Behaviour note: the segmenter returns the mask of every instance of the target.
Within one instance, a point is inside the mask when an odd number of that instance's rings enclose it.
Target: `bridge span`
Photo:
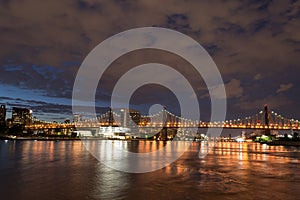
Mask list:
[[[145,116],[140,116],[138,120],[133,121],[128,113],[120,113],[110,110],[107,112],[94,119],[87,119],[76,122],[66,123],[56,123],[36,121],[29,125],[26,125],[26,129],[31,130],[56,129],[70,129],[70,130],[78,128],[96,128],[108,126],[133,127],[138,128],[155,128],[159,129],[164,128],[212,128],[235,129],[244,129],[267,130],[300,130],[300,122],[297,120],[284,117],[274,111],[269,111],[266,105],[264,109],[260,111],[256,114],[248,117],[222,121],[210,122],[205,122],[197,120],[187,119],[180,116],[177,116],[165,109],[165,108],[156,114]]]

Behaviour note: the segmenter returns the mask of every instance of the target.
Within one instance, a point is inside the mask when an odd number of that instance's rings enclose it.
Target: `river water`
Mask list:
[[[16,200],[55,199],[59,200],[112,199],[231,199],[300,199],[300,149],[294,147],[270,146],[253,143],[217,143],[206,157],[200,158],[198,153],[204,146],[200,143],[192,143],[191,147],[175,162],[157,171],[145,173],[129,173],[117,171],[106,166],[93,157],[86,149],[81,141],[0,141],[0,199]],[[157,147],[161,146],[162,142],[140,141],[113,141],[118,144],[134,146],[137,151],[148,151],[153,145]]]

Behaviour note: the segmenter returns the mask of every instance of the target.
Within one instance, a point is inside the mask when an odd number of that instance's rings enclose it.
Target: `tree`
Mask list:
[[[24,127],[24,126],[20,124],[17,124],[13,125],[10,129],[9,127],[8,133],[14,135],[19,135],[23,133]]]
[[[8,125],[7,127],[6,123],[2,123],[1,125],[0,123],[0,134],[4,134],[7,133],[8,129]]]

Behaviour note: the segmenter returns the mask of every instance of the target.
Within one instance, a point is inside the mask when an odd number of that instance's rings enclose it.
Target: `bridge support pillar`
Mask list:
[[[268,107],[266,104],[264,107],[264,111],[265,125],[268,126],[269,126],[269,112]],[[264,130],[264,135],[270,136],[271,135],[270,128],[269,130],[268,128]]]
[[[166,141],[168,139],[167,136],[167,131],[168,133],[167,127],[163,127],[161,130],[160,135],[161,140]]]

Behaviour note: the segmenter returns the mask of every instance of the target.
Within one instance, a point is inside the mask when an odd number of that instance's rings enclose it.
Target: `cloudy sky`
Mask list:
[[[72,92],[74,81],[78,70],[82,62],[92,49],[109,37],[126,30],[141,27],[163,27],[178,31],[191,37],[203,46],[213,59],[221,73],[225,84],[227,95],[227,118],[244,117],[255,114],[266,104],[273,110],[286,117],[300,119],[300,90],[298,86],[300,82],[300,2],[296,0],[277,1],[273,0],[224,1],[209,0],[205,1],[189,0],[66,0],[47,1],[33,0],[0,0],[0,102],[10,107],[15,106],[30,107],[39,118],[53,120],[62,120],[71,115]],[[109,106],[109,99],[113,85],[120,76],[134,66],[151,62],[165,63],[184,72],[188,67],[188,63],[178,57],[168,53],[151,50],[133,52],[121,57],[112,64],[111,68],[103,79],[104,87],[97,90],[96,100],[98,106]],[[148,108],[150,104],[157,103],[167,104],[171,111],[178,102],[174,100],[168,100],[171,94],[165,89],[150,85],[143,90],[135,92],[132,102],[138,109]],[[208,116],[209,100],[208,90],[204,89],[205,83],[191,72],[185,72],[185,76],[190,79],[197,94],[203,116]],[[210,95],[218,97],[218,86]]]

